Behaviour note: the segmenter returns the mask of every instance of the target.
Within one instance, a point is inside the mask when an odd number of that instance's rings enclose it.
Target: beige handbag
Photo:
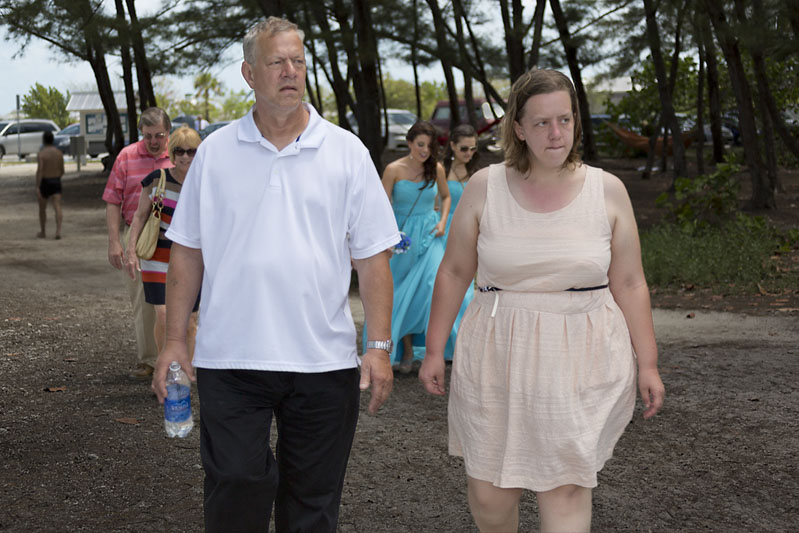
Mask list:
[[[162,213],[166,178],[164,169],[161,169],[160,177],[156,191],[152,201],[150,214],[140,234],[136,243],[136,253],[139,258],[144,259],[150,259],[154,255],[160,233],[161,211]]]

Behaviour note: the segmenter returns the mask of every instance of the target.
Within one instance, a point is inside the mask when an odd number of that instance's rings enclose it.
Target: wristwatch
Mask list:
[[[390,354],[392,351],[393,345],[393,341],[390,339],[386,340],[380,341],[374,341],[368,340],[366,343],[366,349],[379,349],[384,350]]]

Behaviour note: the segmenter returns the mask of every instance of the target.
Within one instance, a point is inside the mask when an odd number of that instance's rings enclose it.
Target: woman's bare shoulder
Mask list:
[[[605,170],[601,170],[604,190],[606,198],[618,201],[630,198],[629,197],[626,188],[622,180],[615,175]]]
[[[387,164],[383,172],[383,177],[393,177],[397,176],[400,172],[403,167],[404,169],[404,164],[401,160],[397,160],[390,162],[392,163]]]
[[[489,167],[484,167],[471,176],[464,190],[461,202],[466,201],[476,202],[481,204],[485,200],[489,173]]]

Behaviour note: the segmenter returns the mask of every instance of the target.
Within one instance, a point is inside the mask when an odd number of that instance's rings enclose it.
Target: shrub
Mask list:
[[[656,200],[656,206],[667,208],[666,220],[674,223],[686,232],[692,233],[712,227],[718,227],[734,218],[739,209],[740,181],[735,175],[740,169],[739,165],[726,161],[718,165],[714,173],[707,175],[699,175],[692,179],[679,177],[675,182],[675,189],[673,197],[666,193],[661,194]]]
[[[783,272],[776,268],[773,257],[775,253],[790,251],[791,247],[799,245],[799,231],[793,230],[782,234],[761,217],[752,217],[739,214],[735,218],[716,226],[686,227],[670,224],[660,224],[641,234],[642,260],[649,285],[662,287],[688,285],[717,288],[734,284],[745,290],[755,290],[760,283],[769,286],[789,286],[796,283],[798,276],[796,272]]]

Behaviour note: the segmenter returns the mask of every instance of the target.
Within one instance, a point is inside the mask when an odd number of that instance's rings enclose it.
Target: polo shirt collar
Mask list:
[[[296,141],[298,149],[307,148],[318,148],[321,144],[325,135],[325,122],[313,106],[307,103],[302,103],[309,114],[309,119],[305,129],[299,136]],[[241,119],[238,126],[238,140],[246,142],[261,142],[261,140],[266,140],[258,129],[255,123],[253,114],[254,106],[249,111],[246,116]]]
[[[148,157],[158,160],[156,159],[168,158],[168,149],[165,148],[164,152],[163,152],[157,156],[153,156],[147,149],[145,145],[145,140],[141,140],[136,142],[137,146],[136,145],[137,152],[140,157]]]

